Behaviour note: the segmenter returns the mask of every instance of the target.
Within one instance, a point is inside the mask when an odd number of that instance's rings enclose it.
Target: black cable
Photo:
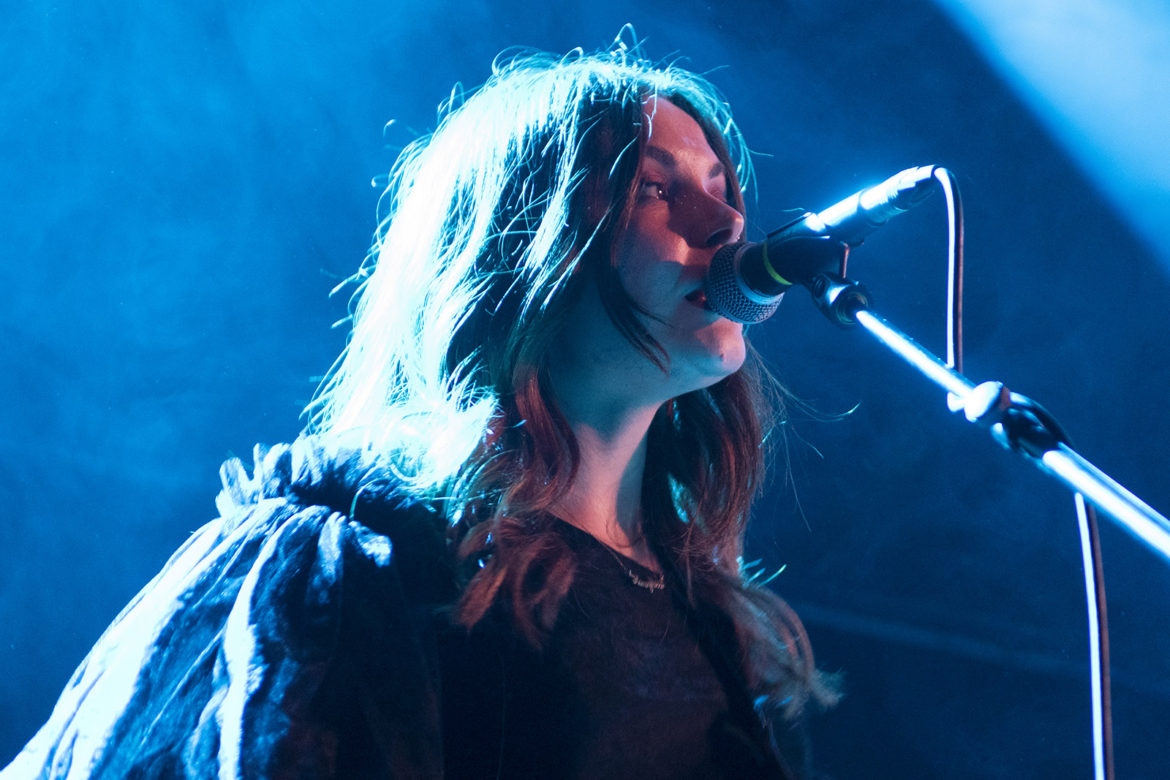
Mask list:
[[[1114,779],[1109,641],[1107,613],[1107,605],[1096,509],[1087,503],[1079,493],[1075,495],[1085,571],[1086,599],[1089,620],[1090,646],[1096,653],[1091,652],[1094,744],[1095,778]]]
[[[1090,666],[1093,727],[1094,778],[1114,780],[1111,704],[1111,685],[1106,594],[1096,511],[1078,492],[1075,496],[1080,534],[1086,591],[1086,605],[1090,644]],[[963,211],[957,183],[949,170],[939,167],[932,172],[947,199],[948,219],[948,272],[947,365],[961,374],[963,370]],[[1009,394],[1015,424],[1042,429],[1058,441],[1068,444],[1068,437],[1059,422],[1039,404],[1016,394]],[[953,412],[963,408],[963,400],[952,396],[947,400]],[[1012,448],[1021,448],[1021,441],[1008,429],[1006,434]],[[1005,427],[1010,428],[1013,421],[1005,419]]]
[[[961,197],[957,183],[950,171],[937,166],[932,173],[946,197],[948,213],[948,296],[947,341],[948,345],[947,364],[959,373],[963,373],[963,327],[964,221]]]

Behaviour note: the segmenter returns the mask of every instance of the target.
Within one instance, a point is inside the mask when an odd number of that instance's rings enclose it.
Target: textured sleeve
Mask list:
[[[440,773],[436,695],[418,621],[403,591],[389,538],[328,507],[298,503],[287,498],[295,461],[285,452],[260,451],[254,479],[228,468],[219,504],[225,516],[197,532],[110,626],[71,679],[45,726],[2,774],[4,778],[238,778],[297,778],[427,776]]]

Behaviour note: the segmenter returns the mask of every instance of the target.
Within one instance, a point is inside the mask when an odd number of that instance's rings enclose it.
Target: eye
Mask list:
[[[662,200],[667,200],[667,193],[665,184],[661,182],[649,180],[644,180],[638,184],[637,196],[639,200],[645,199]]]

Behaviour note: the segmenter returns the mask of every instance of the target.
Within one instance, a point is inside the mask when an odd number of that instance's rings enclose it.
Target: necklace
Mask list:
[[[664,577],[663,573],[657,573],[653,579],[644,578],[639,576],[632,568],[627,567],[626,572],[633,584],[652,592],[664,590],[665,586]]]
[[[602,545],[614,558],[623,569],[632,583],[636,586],[647,590],[653,592],[665,589],[665,583],[664,574],[660,572],[657,573],[651,572],[652,577],[644,577],[640,575],[630,566],[626,562],[619,554],[603,542]]]

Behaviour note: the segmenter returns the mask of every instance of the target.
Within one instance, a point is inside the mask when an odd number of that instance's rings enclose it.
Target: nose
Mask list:
[[[715,247],[735,242],[742,236],[744,228],[744,217],[739,211],[720,198],[704,191],[693,193],[690,213],[690,222],[688,240],[692,245],[702,247]]]

